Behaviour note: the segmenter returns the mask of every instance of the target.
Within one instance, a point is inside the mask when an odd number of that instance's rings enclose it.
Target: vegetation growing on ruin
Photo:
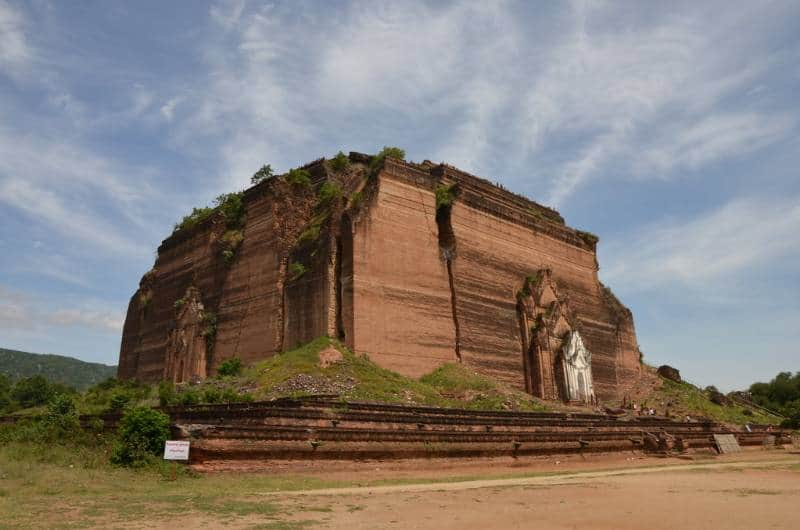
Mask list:
[[[372,157],[369,166],[369,177],[374,178],[382,166],[386,158],[393,158],[399,160],[405,160],[405,152],[402,148],[385,146],[379,153]]]
[[[342,189],[336,182],[326,181],[320,187],[318,194],[320,204],[327,205],[336,199],[340,198],[342,195]]]
[[[285,181],[294,186],[301,187],[309,187],[311,184],[311,176],[309,172],[304,169],[296,168],[290,170],[285,176]]]
[[[348,400],[411,404],[491,410],[545,410],[544,406],[532,397],[473,372],[461,365],[448,364],[419,380],[412,379],[378,366],[366,356],[353,353],[336,340],[323,337],[296,349],[259,363],[244,371],[244,376],[257,381],[256,397],[268,397],[299,396],[316,393],[335,393]],[[325,367],[321,366],[319,353],[329,347],[341,353],[341,359]]]
[[[596,245],[599,240],[598,236],[590,232],[577,230],[577,235],[585,242],[589,245],[592,246]]]
[[[315,222],[312,218],[312,222],[302,231],[298,237],[298,242],[301,243],[314,241],[318,241],[321,230],[321,222]]]
[[[347,155],[340,150],[330,161],[330,168],[337,172],[341,172],[347,169],[350,163]]]
[[[241,359],[234,357],[235,358],[228,359],[222,362],[218,367],[217,372],[219,376],[235,376],[240,374],[242,370],[243,366]]]
[[[270,179],[274,177],[273,169],[270,164],[266,164],[259,169],[251,178],[251,184],[256,185],[262,182]]]
[[[193,208],[192,212],[175,225],[173,233],[191,228],[218,214],[222,215],[229,229],[237,229],[243,227],[245,210],[242,198],[243,192],[236,192],[219,195],[215,200],[212,207]]]
[[[208,311],[204,311],[202,320],[204,328],[200,334],[205,338],[207,355],[213,353],[217,330],[217,316],[214,312]]]
[[[195,207],[190,214],[184,216],[180,222],[175,225],[173,233],[191,228],[204,221],[210,217],[215,211],[213,207],[203,207],[199,208]]]
[[[243,241],[244,239],[244,234],[242,229],[228,229],[220,238],[219,243],[221,247],[221,255],[224,261],[227,265],[231,265],[235,258],[237,250]]]
[[[628,310],[616,296],[610,288],[601,282],[600,283],[601,294],[606,302],[618,313],[622,314],[628,312]]]
[[[524,282],[522,287],[517,293],[517,297],[518,301],[531,296],[532,294],[532,288],[534,288],[538,285],[542,278],[542,273],[538,272],[534,275],[527,275]]]
[[[435,188],[435,201],[437,213],[442,210],[451,208],[458,192],[458,183],[453,183],[448,185],[440,185]]]
[[[363,200],[363,192],[359,191],[351,193],[349,198],[351,207],[354,208],[358,208],[361,204]]]
[[[530,331],[532,334],[536,334],[539,330],[544,329],[544,316],[541,312],[535,316],[533,323],[531,324]]]
[[[560,224],[564,224],[563,222],[559,222],[559,220],[547,215],[541,210],[538,208],[532,207],[528,207],[527,211],[529,215],[538,221],[547,222],[556,222]]]
[[[139,296],[139,304],[142,309],[147,308],[152,300],[153,295],[152,291],[148,289],[149,290],[144,290],[140,291]]]
[[[243,231],[239,229],[234,230],[228,230],[221,236],[220,241],[226,248],[231,250],[235,250],[239,247],[242,242],[244,238]]]
[[[299,262],[292,262],[289,266],[288,270],[290,277],[292,281],[296,280],[303,276],[307,271],[307,267],[303,264]]]
[[[245,209],[243,201],[243,192],[235,192],[233,193],[222,194],[215,199],[215,206],[225,218],[227,229],[234,230],[238,229],[243,226],[244,222]]]
[[[753,423],[760,424],[772,424],[777,423],[777,418],[735,403],[727,406],[720,405],[712,402],[709,393],[687,382],[677,382],[662,378],[662,386],[654,391],[640,404],[645,407],[654,407],[659,414],[663,414],[668,411],[672,416],[680,418],[689,415],[695,419],[704,417],[714,421],[737,424]]]

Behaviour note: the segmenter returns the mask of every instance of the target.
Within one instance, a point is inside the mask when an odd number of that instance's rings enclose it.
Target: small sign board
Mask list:
[[[174,441],[168,440],[165,442],[164,457],[165,460],[188,460],[189,458],[190,441]]]

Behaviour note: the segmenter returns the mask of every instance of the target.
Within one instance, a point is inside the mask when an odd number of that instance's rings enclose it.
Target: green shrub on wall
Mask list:
[[[219,366],[217,371],[220,376],[234,376],[239,375],[243,367],[242,361],[238,358],[232,358],[224,361]]]
[[[330,160],[330,165],[333,170],[337,172],[344,171],[349,165],[349,157],[340,150],[335,157]]]
[[[297,168],[291,170],[287,173],[285,178],[287,182],[294,186],[303,187],[307,187],[311,185],[310,174],[307,170]]]

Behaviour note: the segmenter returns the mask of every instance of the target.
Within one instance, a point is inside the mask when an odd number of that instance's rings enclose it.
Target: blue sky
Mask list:
[[[784,370],[800,370],[800,135],[800,4],[796,2],[243,2],[61,2],[0,0],[0,346],[115,364],[125,309],[141,275],[153,265],[154,250],[180,216],[222,192],[241,188],[264,162],[281,171],[341,149],[374,152],[386,145],[402,146],[412,160],[446,161],[559,209],[570,225],[599,234],[600,276],[634,312],[640,344],[648,363],[676,365],[689,380],[732,390]]]

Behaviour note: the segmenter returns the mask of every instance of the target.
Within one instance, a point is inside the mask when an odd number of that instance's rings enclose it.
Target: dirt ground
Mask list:
[[[308,475],[323,474],[328,478],[347,481],[385,479],[386,485],[264,494],[266,499],[279,498],[286,503],[299,502],[328,507],[328,512],[318,515],[304,527],[334,529],[429,528],[439,530],[482,528],[611,529],[659,529],[690,528],[713,529],[796,528],[800,519],[800,454],[758,451],[718,457],[699,455],[690,460],[636,456],[602,455],[584,460],[580,457],[531,459],[527,461],[405,462],[374,464],[343,462],[333,466],[329,463],[297,462],[280,464],[281,471]],[[431,483],[404,483],[425,480],[452,481]],[[289,516],[287,523],[300,520]],[[501,478],[478,479],[482,476]]]
[[[667,459],[640,458],[623,464],[612,456],[591,461],[537,462],[540,469],[560,466],[559,470],[526,477],[423,484],[390,485],[367,488],[339,488],[330,490],[295,492],[288,497],[301,497],[312,503],[321,504],[332,497],[336,500],[330,512],[313,526],[328,529],[433,528],[440,530],[481,528],[612,529],[661,529],[688,528],[711,529],[797,528],[800,517],[800,455],[749,452],[696,462]],[[340,475],[352,477],[353,470],[339,470]],[[406,474],[409,470],[395,470],[389,474]],[[285,501],[288,496],[276,493],[267,496],[281,496]]]
[[[800,517],[800,450],[759,450],[730,455],[695,454],[690,457],[662,458],[615,454],[524,459],[422,460],[392,462],[286,462],[238,463],[229,463],[226,472],[203,472],[199,476],[183,475],[176,480],[115,468],[81,469],[41,463],[0,461],[0,528],[163,528],[214,528],[259,530],[425,528],[440,530],[483,528],[605,529],[716,528],[735,529],[797,528]]]
[[[439,530],[479,528],[616,529],[662,529],[687,528],[712,529],[797,528],[800,511],[800,472],[790,469],[702,468],[619,475],[584,476],[580,474],[553,482],[554,476],[520,485],[482,487],[473,489],[450,488],[448,484],[439,484],[429,491],[377,491],[370,494],[352,494],[337,496],[338,507],[319,523],[321,529],[435,528]]]

